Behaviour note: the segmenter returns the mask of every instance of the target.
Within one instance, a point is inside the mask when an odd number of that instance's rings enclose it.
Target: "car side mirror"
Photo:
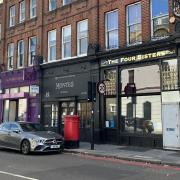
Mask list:
[[[12,131],[15,133],[19,134],[21,131],[18,129],[13,129]]]

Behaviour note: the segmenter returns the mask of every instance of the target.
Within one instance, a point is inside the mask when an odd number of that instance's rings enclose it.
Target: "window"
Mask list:
[[[118,10],[106,13],[106,18],[105,16],[106,20],[106,47],[107,49],[111,49],[118,48],[119,44],[118,28],[118,11],[116,11]]]
[[[71,0],[63,0],[63,5],[66,5],[71,3],[73,1]]]
[[[141,4],[139,3],[138,3],[131,5],[127,6],[127,44],[129,45],[138,44],[142,42],[142,35],[141,18]]]
[[[162,62],[162,89],[165,90],[177,90],[178,88],[178,64],[177,59],[172,59],[170,60],[166,60]]]
[[[48,61],[56,60],[56,30],[54,30],[49,32],[48,33]]]
[[[11,6],[13,7],[10,7],[9,12],[9,26],[11,27],[15,25],[15,6]]]
[[[58,105],[56,104],[52,104],[52,113],[51,118],[52,116],[51,123],[51,127],[57,127],[58,125]]]
[[[35,54],[36,56],[36,52],[37,38],[35,37],[31,37],[29,40],[29,65],[33,65],[34,61],[33,63],[34,59]]]
[[[25,1],[26,0],[22,1],[21,0],[20,5],[19,18],[19,22],[23,22],[25,19]]]
[[[12,43],[8,45],[8,70],[9,70],[13,69],[13,65],[14,53],[14,43]]]
[[[56,9],[56,0],[49,0],[49,11],[52,11]]]
[[[151,0],[151,7],[152,27],[152,38],[157,39],[165,37],[167,37],[169,32],[169,24],[168,7],[168,0]]]
[[[105,127],[108,128],[116,128],[117,126],[117,109],[116,102],[116,98],[106,98],[106,118]]]
[[[86,20],[78,22],[77,27],[77,51],[78,51],[77,53],[78,55],[82,55],[87,54],[88,40],[88,20]]]
[[[18,42],[18,68],[20,68],[24,66],[24,41],[22,40]]]
[[[36,9],[37,5],[37,0],[30,0],[30,18],[32,18],[36,17],[36,11],[37,7]]]
[[[71,56],[71,26],[65,26],[64,28],[63,26],[62,33],[62,58],[72,57]]]

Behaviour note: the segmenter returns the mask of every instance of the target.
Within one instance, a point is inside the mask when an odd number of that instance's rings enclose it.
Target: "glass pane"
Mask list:
[[[131,76],[131,73],[128,72],[134,70],[134,81],[136,88],[136,93],[143,93],[156,92],[160,92],[160,73],[159,66],[157,65],[151,65],[153,66],[137,67],[138,68],[125,69],[121,71],[121,78],[122,88],[122,92],[124,95],[124,90],[126,85],[131,82],[128,81],[132,79],[128,76]]]
[[[88,29],[88,21],[86,20],[84,21],[82,21],[78,23],[78,32],[87,31]]]
[[[88,45],[87,42],[87,38],[82,38],[84,39],[80,39],[80,54],[86,54],[87,53],[87,49]]]
[[[141,4],[139,3],[137,4],[128,6],[128,25],[137,24],[135,23],[140,23],[141,21]]]
[[[117,126],[117,109],[116,111],[117,107],[116,102],[116,98],[106,98],[106,118],[105,127],[108,128],[116,128]]]
[[[50,47],[50,60],[55,60],[56,58],[56,46],[52,46],[54,47]]]
[[[162,62],[162,89],[165,90],[173,90],[178,89],[178,70],[177,59],[173,59],[171,60],[167,60]]]
[[[104,72],[104,76],[106,88],[106,95],[116,95],[116,73],[117,75],[116,70],[105,70]]]
[[[71,57],[71,43],[67,43],[65,44],[64,45],[64,57]]]
[[[163,16],[158,18],[153,19],[153,33],[154,37],[157,37],[168,36],[169,32],[169,17],[167,16]]]
[[[107,13],[107,29],[108,31],[113,29],[117,29],[118,27],[118,11],[113,11],[115,12]]]
[[[114,48],[118,48],[119,41],[118,40],[118,30],[115,30],[108,33],[108,48],[111,48],[109,49]]]
[[[155,95],[153,96],[137,96],[135,100],[134,100],[130,97],[128,98],[124,97],[120,100],[122,100],[122,104],[121,108],[122,112],[121,121],[122,129],[129,132],[134,132],[134,131],[138,132],[149,133],[158,134],[162,134],[162,130],[161,113],[161,96],[159,95]],[[133,102],[137,101],[136,102],[136,103]]]
[[[129,44],[135,44],[142,41],[142,37],[141,24],[137,24],[137,25],[130,26],[129,29]]]
[[[161,15],[168,14],[168,0],[152,0],[152,17],[163,16]]]
[[[27,99],[19,99],[19,103],[18,114],[18,119],[22,121],[26,121],[27,115]]]

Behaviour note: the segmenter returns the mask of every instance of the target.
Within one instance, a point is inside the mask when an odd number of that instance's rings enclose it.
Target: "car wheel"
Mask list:
[[[30,144],[28,140],[23,140],[23,141],[21,145],[21,152],[25,155],[29,154],[30,150]]]

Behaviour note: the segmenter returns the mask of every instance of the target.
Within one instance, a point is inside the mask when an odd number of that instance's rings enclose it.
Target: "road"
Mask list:
[[[48,154],[33,154],[26,156],[19,153],[20,152],[3,150],[1,148],[0,153],[0,180],[180,180],[180,168],[176,167],[164,166],[132,162],[120,160],[101,158],[90,156],[83,156],[71,154],[58,154],[54,153]]]

